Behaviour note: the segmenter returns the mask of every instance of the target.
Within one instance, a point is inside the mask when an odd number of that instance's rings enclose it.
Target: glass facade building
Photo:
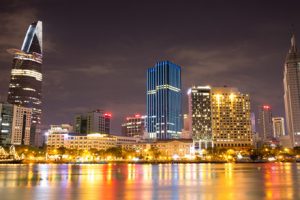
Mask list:
[[[181,100],[182,96],[181,85],[181,67],[169,61],[162,61],[157,63],[154,67],[147,69],[147,128],[148,136],[152,139],[158,139],[162,140],[167,139],[175,139],[179,138],[182,131],[182,105]]]
[[[42,110],[41,106],[42,102],[41,98],[42,98],[41,92],[42,88],[42,45],[42,22],[38,21],[31,24],[29,27],[24,40],[21,50],[13,49],[8,49],[9,53],[13,54],[13,61],[11,73],[11,78],[9,86],[8,99],[7,101],[10,103],[28,108],[32,108],[33,112],[32,119],[32,124],[30,136],[30,144],[35,145],[36,138],[40,132],[39,127],[41,123],[41,116]]]

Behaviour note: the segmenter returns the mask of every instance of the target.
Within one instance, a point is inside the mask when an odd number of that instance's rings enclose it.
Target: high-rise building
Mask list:
[[[190,124],[192,132],[193,142],[195,150],[214,146],[219,147],[249,147],[253,145],[253,138],[250,108],[250,98],[248,94],[243,94],[235,88],[222,87],[198,86],[194,86],[188,91],[189,101]]]
[[[134,115],[136,116],[128,117],[126,117],[125,121],[122,125],[122,134],[123,136],[134,137],[142,137],[144,136],[145,128],[145,122],[146,116],[142,116],[138,114]]]
[[[274,138],[273,133],[272,115],[272,111],[270,106],[268,105],[264,105],[259,107],[258,120],[258,134],[261,140],[265,142],[270,141]]]
[[[253,136],[251,124],[250,100],[250,96],[248,94],[244,94],[240,92],[235,88],[223,87],[219,88],[217,87],[211,89],[211,103],[212,125],[212,129],[214,146],[221,147],[248,147],[253,145]]]
[[[110,134],[110,125],[111,117],[112,117],[110,113],[106,113],[102,110],[99,110],[99,109],[94,111],[86,113],[76,115],[75,118],[75,125],[74,125],[76,134],[77,133],[86,134],[95,133]]]
[[[42,62],[42,22],[38,21],[31,24],[29,27],[24,40],[21,50],[13,49],[8,50],[8,52],[14,55],[11,73],[11,78],[9,86],[8,99],[9,103],[33,109],[32,122],[30,137],[30,144],[35,146],[35,140],[40,132],[39,127],[41,123],[41,118],[42,108],[41,110],[42,96],[41,92],[42,86],[42,68],[41,70]]]
[[[300,54],[297,49],[295,36],[293,33],[291,40],[291,46],[288,53],[285,61],[284,70],[284,77],[283,81],[284,85],[284,99],[286,119],[287,125],[287,129],[288,133],[291,138],[292,144],[294,146],[300,146],[300,80]]]
[[[188,92],[189,110],[190,122],[191,132],[194,143],[195,149],[200,149],[214,146],[213,145],[212,138],[212,124],[211,101],[211,88],[208,86],[193,86]]]
[[[33,109],[15,105],[13,105],[13,118],[12,125],[11,140],[11,144],[16,145],[30,145],[30,138],[32,125],[32,121]]]
[[[285,133],[284,118],[282,117],[274,117],[272,118],[273,126],[273,137],[278,138],[285,135]]]
[[[32,109],[7,103],[0,103],[0,145],[11,145],[9,144],[17,145],[29,145],[30,143],[30,134],[32,115]]]
[[[162,61],[155,64],[155,66],[147,70],[147,130],[148,134],[151,139],[174,139],[179,138],[182,130],[182,111],[181,98],[182,94],[181,89],[181,67],[169,61]]]

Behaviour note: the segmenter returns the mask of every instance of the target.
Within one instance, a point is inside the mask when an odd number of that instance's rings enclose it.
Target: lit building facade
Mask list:
[[[125,121],[122,125],[122,135],[129,137],[141,137],[141,139],[144,135],[145,129],[145,122],[146,116],[142,116],[138,114],[134,115],[136,116],[128,117],[126,117]]]
[[[211,97],[211,88],[208,86],[193,86],[188,92],[189,111],[191,132],[194,144],[196,150],[213,146],[212,125],[212,117],[211,104],[212,106]]]
[[[103,111],[98,109],[94,111],[86,113],[76,115],[75,117],[75,121],[74,125],[76,134],[77,133],[86,134],[95,133],[110,134],[110,127],[111,119],[112,115]]]
[[[181,88],[181,67],[169,61],[158,62],[154,67],[148,69],[147,72],[147,130],[148,136],[152,139],[174,139],[179,138],[182,130],[182,106],[181,99],[182,95]]]
[[[116,136],[104,134],[97,133],[89,134],[67,133],[61,132],[55,132],[53,133],[48,135],[47,140],[47,147],[49,150],[61,147],[64,147],[68,149],[85,150],[95,149],[100,150],[105,150],[113,147],[117,147],[122,145],[123,144],[127,144],[138,143],[140,140],[137,138],[130,137]]]
[[[211,89],[211,103],[212,125],[212,129],[214,146],[221,147],[249,147],[253,145],[251,121],[250,102],[250,98],[249,94],[244,94],[240,92],[235,88],[223,87],[217,87]]]
[[[291,46],[286,58],[284,68],[284,77],[283,81],[284,85],[284,99],[286,119],[287,127],[287,131],[290,137],[293,146],[300,146],[300,81],[299,83],[300,77],[300,54],[297,49],[295,35],[293,34],[291,41]]]
[[[8,99],[6,100],[10,103],[28,108],[32,108],[33,113],[32,116],[32,124],[30,138],[30,144],[35,145],[36,136],[38,138],[40,132],[39,127],[41,123],[41,118],[42,110],[41,106],[42,102],[42,59],[42,22],[38,21],[31,24],[29,27],[24,40],[21,50],[13,49],[7,50],[14,56],[13,61],[11,73],[11,78],[9,86]]]
[[[261,140],[265,142],[270,141],[274,138],[273,132],[272,115],[272,111],[270,106],[268,105],[264,105],[260,107],[259,108],[258,125],[258,133]]]
[[[272,118],[273,128],[273,137],[278,138],[285,135],[285,131],[284,118],[282,117],[274,117]]]

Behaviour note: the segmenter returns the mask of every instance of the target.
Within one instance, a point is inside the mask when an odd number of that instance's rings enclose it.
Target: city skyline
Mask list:
[[[211,16],[212,25],[207,24],[200,17],[209,16],[207,12],[201,12],[201,7],[212,9],[212,4],[196,4],[190,5],[179,14],[170,18],[160,14],[155,18],[143,17],[139,20],[130,15],[121,20],[125,11],[118,10],[113,12],[119,13],[116,18],[101,18],[105,13],[96,12],[97,19],[101,22],[99,26],[93,26],[95,21],[91,20],[94,14],[88,14],[84,17],[71,19],[81,7],[75,4],[62,21],[57,20],[63,16],[62,10],[49,2],[42,5],[36,3],[31,7],[15,2],[5,7],[1,6],[2,20],[7,19],[12,23],[7,23],[1,36],[8,39],[0,42],[1,52],[0,66],[1,79],[0,94],[5,100],[9,81],[8,79],[11,63],[11,57],[5,51],[9,48],[18,48],[24,36],[24,31],[31,22],[38,19],[45,21],[45,61],[44,65],[45,73],[45,83],[43,87],[45,101],[44,124],[55,124],[63,122],[72,122],[75,113],[102,108],[109,111],[113,114],[112,125],[112,133],[120,134],[122,119],[130,113],[128,110],[142,114],[146,114],[145,83],[146,78],[145,71],[153,62],[167,59],[182,66],[183,93],[194,84],[239,86],[240,91],[251,93],[252,111],[262,104],[271,104],[275,116],[284,116],[283,95],[283,86],[282,81],[285,56],[289,48],[289,42],[291,34],[291,25],[299,14],[293,11],[285,13],[278,22],[274,11],[281,10],[284,5],[275,3],[273,8],[268,8],[264,16],[262,10],[268,6],[262,3],[256,17],[249,18],[245,15],[241,15],[241,21],[234,20],[235,14],[228,15],[224,22],[229,28],[223,27],[221,22],[222,10],[219,15]],[[154,7],[159,11],[170,5],[154,3],[135,11],[135,5],[123,4],[127,8],[140,14],[144,12],[150,14]],[[180,11],[180,3],[174,3],[167,12]],[[236,5],[232,10],[237,9],[237,14],[241,14],[246,8],[241,5]],[[187,113],[187,97],[183,94],[183,113]],[[122,30],[123,34],[113,34],[109,38],[107,34],[116,29]],[[264,23],[272,23],[267,26],[262,27],[262,23],[256,22],[262,15]],[[57,16],[50,15],[46,8],[50,8],[56,11]],[[133,78],[128,78],[122,74],[134,71]],[[77,29],[79,24],[84,29],[89,29],[94,31],[83,32]],[[258,6],[248,5],[249,12],[256,10]],[[190,20],[190,24],[183,24],[179,19]],[[116,4],[104,4],[102,9],[114,6]],[[124,19],[125,26],[121,24],[111,25]],[[193,28],[195,24],[201,24],[203,28]],[[169,29],[176,30],[171,35],[167,34]],[[87,37],[84,45],[81,40],[82,36]],[[84,47],[88,45],[92,45],[91,51]],[[182,26],[183,30],[175,29],[176,26]],[[137,25],[141,25],[141,29],[133,29]],[[226,35],[229,31],[235,34],[231,36]],[[298,28],[295,23],[296,37]],[[155,34],[155,30],[160,30],[159,34]],[[216,8],[215,14],[221,10]],[[10,11],[10,17],[5,16]],[[161,22],[156,21],[160,16]],[[248,23],[247,27],[242,22]],[[183,33],[189,34],[183,37]],[[119,91],[116,95],[113,91]]]
[[[178,1],[114,1],[0,0],[0,200],[25,199],[102,199],[108,200],[129,199],[246,199],[300,199],[300,66],[300,23],[299,0],[275,1]]]

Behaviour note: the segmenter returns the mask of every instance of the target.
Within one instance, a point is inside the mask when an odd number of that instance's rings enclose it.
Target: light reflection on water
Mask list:
[[[157,165],[145,164],[130,164],[68,165],[45,164],[33,165],[0,165],[0,200],[13,199],[83,199],[87,200],[92,199],[185,199],[236,199],[240,200],[249,199],[300,199],[299,188],[300,190],[300,164],[284,163],[254,164],[161,164]]]

